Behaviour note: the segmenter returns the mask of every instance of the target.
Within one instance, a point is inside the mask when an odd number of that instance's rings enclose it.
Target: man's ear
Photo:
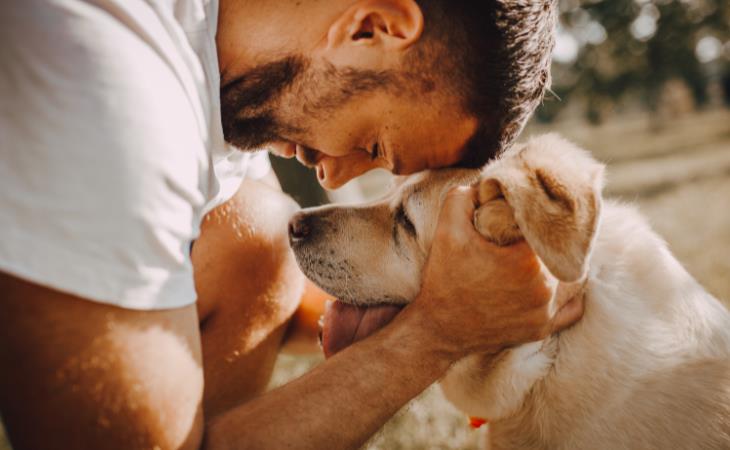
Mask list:
[[[414,0],[362,0],[356,2],[345,11],[330,27],[327,34],[328,46],[331,49],[338,47],[365,46],[378,47],[383,50],[402,50],[417,42],[422,33],[424,19],[420,8]]]
[[[526,145],[514,147],[484,169],[479,184],[479,206],[475,219],[477,229],[500,245],[510,244],[522,236],[540,258],[551,273],[561,281],[570,282],[582,279],[587,271],[587,261],[594,241],[600,218],[604,166],[593,159],[588,153],[554,134],[549,134],[532,139]],[[500,223],[496,226],[491,223],[497,218]],[[497,233],[497,240],[490,236]]]

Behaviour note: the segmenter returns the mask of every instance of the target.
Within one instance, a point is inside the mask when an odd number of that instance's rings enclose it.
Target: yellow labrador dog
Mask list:
[[[601,199],[603,166],[582,150],[556,136],[548,134],[511,149],[481,171],[444,170],[403,177],[390,194],[380,201],[360,206],[333,206],[304,210],[290,221],[290,240],[301,268],[310,278],[338,299],[324,317],[323,348],[330,355],[385,325],[419,290],[421,269],[427,257],[443,195],[452,185],[478,183],[480,205],[475,214],[475,226],[486,238],[504,246],[524,238],[539,257],[555,291],[580,285],[586,300],[585,316],[576,326],[546,339],[507,350],[494,358],[475,354],[457,363],[440,383],[447,398],[468,414],[489,419],[489,448],[552,449],[730,449],[730,313],[688,274],[634,208]]]

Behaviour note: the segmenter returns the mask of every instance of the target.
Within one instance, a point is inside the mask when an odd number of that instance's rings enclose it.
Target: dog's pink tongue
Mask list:
[[[350,345],[372,334],[390,322],[401,310],[403,306],[389,305],[379,305],[364,307],[347,304],[336,300],[327,309],[324,316],[322,335],[322,346],[326,358],[330,357]]]

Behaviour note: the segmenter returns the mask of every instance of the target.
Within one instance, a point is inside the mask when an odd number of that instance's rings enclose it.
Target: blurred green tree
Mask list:
[[[553,67],[553,91],[562,101],[551,101],[550,95],[538,113],[538,119],[550,121],[570,102],[579,101],[583,103],[583,110],[591,122],[600,122],[606,112],[627,99],[635,104],[640,103],[651,111],[657,111],[662,90],[669,80],[682,80],[689,88],[696,103],[701,106],[707,99],[707,86],[709,82],[727,76],[730,57],[730,3],[726,0],[560,0],[560,23]]]

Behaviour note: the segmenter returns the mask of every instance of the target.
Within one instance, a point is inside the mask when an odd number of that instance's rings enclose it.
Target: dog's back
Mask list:
[[[557,351],[553,365],[546,376],[535,384],[518,411],[490,426],[491,448],[564,448],[699,449],[730,448],[730,313],[691,277],[671,254],[664,243],[632,208],[607,201],[590,264],[585,316],[576,326],[553,338]]]

